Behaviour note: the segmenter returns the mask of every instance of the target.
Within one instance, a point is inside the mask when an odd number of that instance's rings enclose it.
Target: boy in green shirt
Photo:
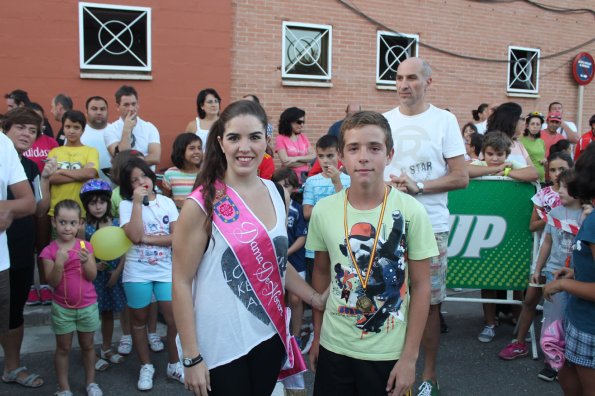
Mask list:
[[[339,150],[342,162],[351,178],[351,187],[318,202],[312,213],[306,247],[316,252],[312,283],[316,290],[322,292],[330,285],[330,295],[324,312],[314,311],[315,338],[310,353],[311,366],[316,372],[314,395],[405,395],[415,381],[415,365],[430,303],[429,258],[438,254],[437,246],[428,216],[423,206],[412,197],[386,185],[383,180],[384,168],[391,162],[394,151],[391,131],[387,121],[381,114],[364,111],[348,116],[342,125]]]

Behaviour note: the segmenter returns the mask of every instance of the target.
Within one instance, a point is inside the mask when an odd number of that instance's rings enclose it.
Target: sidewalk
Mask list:
[[[537,374],[543,367],[542,355],[537,361],[528,357],[510,361],[500,360],[497,356],[498,351],[506,345],[512,337],[513,326],[504,323],[496,329],[496,336],[493,342],[484,345],[477,340],[477,336],[483,325],[480,304],[447,302],[441,307],[450,330],[442,335],[438,363],[438,376],[441,389],[441,396],[495,396],[508,395],[553,396],[562,394],[558,382],[547,383],[537,378]],[[55,339],[49,327],[49,307],[26,308],[27,323],[38,323],[37,326],[26,328],[23,348],[22,363],[43,376],[47,383],[38,390],[26,389],[17,385],[0,384],[0,396],[35,396],[52,394],[56,389],[53,364],[53,354]],[[97,380],[106,395],[143,395],[135,389],[140,365],[134,353],[123,364],[110,367],[106,372],[98,373]],[[167,353],[150,354],[156,368],[154,387],[149,395],[184,395],[188,394],[180,383],[165,380]],[[70,379],[75,395],[84,395],[84,383],[83,372],[78,351],[74,351],[71,358]],[[309,395],[312,395],[313,375],[309,371],[305,376]],[[420,353],[417,369],[417,379],[420,379],[423,367],[423,353]],[[456,294],[460,296],[476,297],[479,293],[464,291]],[[120,330],[117,324],[114,340],[119,339]],[[165,328],[160,324],[159,333],[163,335]],[[273,395],[281,396],[282,392],[278,389]],[[0,365],[4,362],[0,356]]]

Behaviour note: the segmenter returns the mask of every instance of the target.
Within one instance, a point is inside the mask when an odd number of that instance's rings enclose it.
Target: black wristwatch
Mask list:
[[[201,354],[198,355],[198,356],[192,359],[193,358],[189,358],[185,357],[182,359],[183,366],[186,367],[191,367],[196,365],[202,362],[203,360],[203,358]]]

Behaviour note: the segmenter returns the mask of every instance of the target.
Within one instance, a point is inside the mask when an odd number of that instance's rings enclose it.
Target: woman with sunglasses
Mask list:
[[[529,156],[539,176],[539,183],[545,183],[545,164],[547,163],[545,142],[541,139],[540,134],[544,121],[544,117],[541,113],[534,111],[527,116],[526,121],[526,127],[522,137],[519,138],[519,140],[525,148],[529,154]]]
[[[310,162],[314,160],[316,156],[307,137],[302,132],[305,121],[305,111],[296,107],[291,107],[282,112],[280,117],[278,130],[279,134],[276,139],[276,150],[282,165],[292,168],[298,177],[300,184],[303,183],[303,173],[308,171]]]
[[[219,117],[221,98],[217,92],[217,91],[211,88],[201,90],[198,94],[196,102],[198,116],[196,119],[189,122],[185,131],[197,134],[203,142],[203,152],[206,145],[207,137],[211,127]]]

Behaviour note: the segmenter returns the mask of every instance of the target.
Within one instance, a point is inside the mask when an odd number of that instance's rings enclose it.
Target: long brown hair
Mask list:
[[[227,161],[219,143],[219,139],[223,137],[226,125],[229,121],[238,116],[249,115],[256,117],[261,122],[264,134],[268,121],[267,116],[264,110],[258,103],[247,100],[241,100],[232,103],[222,112],[219,118],[211,127],[207,139],[205,151],[206,152],[201,171],[199,172],[193,189],[201,188],[204,199],[204,208],[208,219],[211,219],[213,215],[213,204],[215,197],[216,190],[214,185],[217,180],[223,180],[227,169]],[[212,221],[207,221],[205,225],[205,230],[209,238],[212,236]]]

